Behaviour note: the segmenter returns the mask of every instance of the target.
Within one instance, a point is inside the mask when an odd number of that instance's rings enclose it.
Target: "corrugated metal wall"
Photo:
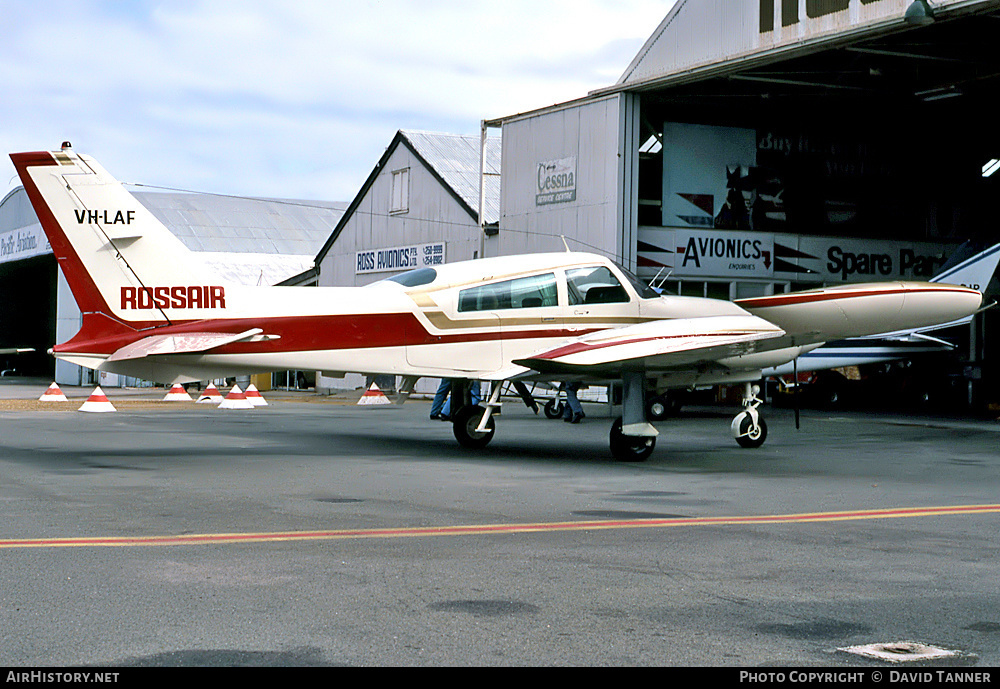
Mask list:
[[[621,249],[618,229],[622,211],[620,200],[623,193],[621,171],[622,96],[616,95],[505,122],[503,126],[503,156],[499,253],[505,255],[544,251],[560,251],[564,249],[559,234],[579,241],[570,243],[571,250],[596,251],[620,258]],[[539,165],[548,161],[559,161],[575,158],[575,199],[571,201],[539,204],[538,181]]]

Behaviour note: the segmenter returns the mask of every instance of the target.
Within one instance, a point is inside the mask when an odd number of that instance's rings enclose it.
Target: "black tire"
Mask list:
[[[561,401],[554,399],[547,401],[544,407],[544,411],[547,418],[552,419],[557,419],[562,417],[564,412],[564,405]]]
[[[612,455],[615,460],[625,462],[641,462],[647,460],[655,447],[655,437],[640,437],[626,436],[622,434],[623,419],[619,416],[612,425],[610,433],[610,446]]]
[[[492,439],[495,433],[495,423],[492,415],[488,421],[486,432],[480,433],[475,430],[479,423],[485,410],[482,406],[475,405],[462,408],[453,418],[453,433],[461,446],[472,449],[480,449],[486,447]]]
[[[823,372],[818,374],[816,380],[812,385],[817,403],[822,409],[838,409],[844,406],[849,388],[848,380],[842,374],[834,372]]]
[[[647,419],[651,421],[661,421],[669,417],[675,416],[679,411],[681,407],[681,403],[674,397],[665,394],[663,395],[650,397],[647,401],[646,407]]]
[[[739,434],[735,441],[743,448],[758,448],[764,443],[767,437],[767,426],[763,417],[758,417],[758,425],[757,430],[753,433],[749,433],[752,424],[752,420],[748,412],[742,412],[739,416]]]

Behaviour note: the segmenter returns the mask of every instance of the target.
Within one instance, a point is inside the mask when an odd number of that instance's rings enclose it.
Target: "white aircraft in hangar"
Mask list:
[[[168,384],[289,369],[400,375],[409,391],[419,376],[457,378],[452,417],[455,438],[466,448],[483,448],[492,440],[503,381],[578,380],[596,384],[622,381],[624,415],[613,423],[610,434],[611,453],[619,460],[642,461],[652,453],[658,431],[646,419],[644,396],[699,385],[745,383],[745,409],[732,421],[733,434],[742,446],[759,446],[767,434],[751,384],[761,379],[761,370],[787,362],[827,341],[941,323],[965,317],[980,308],[982,293],[967,287],[920,282],[858,284],[728,302],[704,298],[660,296],[606,257],[583,253],[533,254],[475,260],[410,271],[364,287],[254,287],[221,284],[187,248],[93,159],[76,153],[66,142],[60,151],[16,153],[10,155],[83,315],[81,329],[71,340],[53,347],[53,355],[79,365]],[[492,385],[485,408],[469,402],[468,381],[489,381]]]
[[[788,362],[761,371],[764,376],[778,376],[843,367],[885,362],[906,359],[917,355],[946,352],[955,349],[955,345],[928,333],[970,323],[973,314],[953,321],[929,326],[848,339],[827,343],[811,351],[805,352],[796,362]],[[960,285],[981,291],[985,291],[1000,262],[1000,244],[996,244],[964,260],[951,261],[928,281],[932,283]]]

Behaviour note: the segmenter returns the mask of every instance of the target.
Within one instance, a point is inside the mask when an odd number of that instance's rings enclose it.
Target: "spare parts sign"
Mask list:
[[[927,280],[939,271],[954,247],[937,243],[733,231],[642,227],[639,232],[637,265],[642,276],[670,274],[677,277],[711,279],[758,278],[822,284],[902,279],[907,280]]]

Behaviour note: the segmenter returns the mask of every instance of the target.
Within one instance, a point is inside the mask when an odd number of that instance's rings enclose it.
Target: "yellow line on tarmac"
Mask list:
[[[972,505],[864,510],[776,515],[581,521],[422,527],[245,533],[233,533],[128,537],[87,537],[0,539],[0,548],[126,547],[191,545],[258,542],[429,537],[600,530],[642,528],[657,528],[829,522],[1000,513],[1000,504]]]

